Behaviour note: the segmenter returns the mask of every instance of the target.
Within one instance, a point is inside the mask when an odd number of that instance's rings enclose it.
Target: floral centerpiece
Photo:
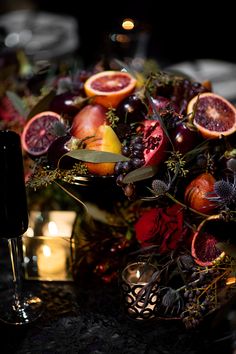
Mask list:
[[[105,281],[115,278],[125,256],[131,255],[151,263],[157,267],[156,278],[151,280],[159,283],[158,311],[162,316],[181,318],[187,327],[194,327],[207,315],[221,306],[235,285],[235,247],[234,232],[235,228],[236,182],[236,109],[229,101],[213,92],[209,82],[197,83],[187,78],[163,72],[149,73],[145,75],[133,73],[124,65],[122,69],[105,70],[101,67],[88,71],[77,70],[74,75],[64,74],[44,82],[40,94],[8,92],[6,100],[11,109],[27,108],[27,118],[21,128],[22,143],[25,153],[34,162],[27,177],[27,186],[34,190],[54,183],[83,206],[82,218],[78,218],[73,237],[76,245],[74,265],[78,275],[81,267],[89,267]]]

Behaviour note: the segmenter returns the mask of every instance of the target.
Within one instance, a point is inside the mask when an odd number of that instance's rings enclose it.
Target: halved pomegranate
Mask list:
[[[152,166],[157,165],[164,160],[167,143],[167,139],[165,134],[158,120],[144,120],[139,128],[141,129],[144,148],[144,158],[145,162],[144,166]]]

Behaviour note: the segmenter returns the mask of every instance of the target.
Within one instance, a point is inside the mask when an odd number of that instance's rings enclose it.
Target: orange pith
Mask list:
[[[210,139],[218,138],[222,136],[227,136],[233,134],[236,130],[236,108],[228,101],[224,98],[216,94],[210,92],[208,93],[204,93],[194,97],[188,104],[187,111],[190,117],[193,117],[193,123],[205,138],[212,138]]]
[[[128,72],[110,71],[104,71],[93,75],[88,78],[84,85],[85,92],[88,97],[93,97],[94,102],[102,105],[107,108],[113,107],[114,108],[126,97],[134,90],[137,82],[135,78],[131,76]]]

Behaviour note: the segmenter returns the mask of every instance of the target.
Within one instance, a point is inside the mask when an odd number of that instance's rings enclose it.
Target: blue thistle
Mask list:
[[[211,201],[216,202],[218,203],[220,207],[224,208],[227,207],[232,204],[236,203],[236,184],[228,181],[222,180],[215,182],[213,192],[209,193],[208,194],[207,199]]]
[[[152,188],[155,195],[158,196],[164,195],[168,190],[169,188],[168,186],[164,181],[160,180],[154,180],[152,183]]]

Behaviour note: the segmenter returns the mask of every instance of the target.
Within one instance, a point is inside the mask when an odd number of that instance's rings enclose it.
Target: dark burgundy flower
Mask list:
[[[144,212],[136,223],[134,227],[135,227],[136,237],[138,241],[141,245],[141,247],[147,247],[153,245],[159,246],[159,252],[162,253],[172,250],[175,250],[186,237],[187,229],[184,224],[182,207],[177,204],[164,208],[153,208]]]

